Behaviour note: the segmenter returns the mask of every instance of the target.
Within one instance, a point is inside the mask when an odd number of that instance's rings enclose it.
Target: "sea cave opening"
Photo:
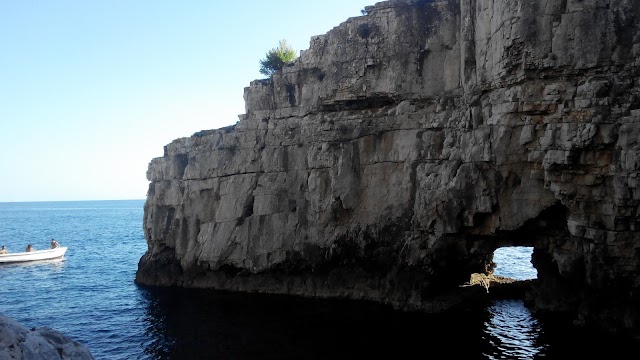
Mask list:
[[[493,274],[496,276],[506,277],[516,280],[526,280],[537,279],[538,275],[537,269],[533,265],[531,261],[533,252],[533,247],[523,246],[507,246],[498,248],[493,252],[493,262],[495,265]]]
[[[477,258],[474,267],[475,271],[472,271],[463,286],[476,285],[481,285],[489,292],[489,287],[499,286],[498,297],[509,297],[524,298],[524,290],[530,285],[526,285],[529,281],[538,279],[538,270],[533,264],[534,248],[531,243],[527,242],[516,245],[508,242],[504,242],[497,247],[485,249],[484,255]]]

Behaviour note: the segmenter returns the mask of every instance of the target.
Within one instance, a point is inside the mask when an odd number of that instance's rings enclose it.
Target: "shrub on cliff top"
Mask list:
[[[295,50],[288,44],[286,40],[280,40],[278,47],[272,49],[267,52],[264,59],[260,60],[260,73],[266,76],[270,76],[277,71],[282,69],[285,65],[294,61],[297,57]]]

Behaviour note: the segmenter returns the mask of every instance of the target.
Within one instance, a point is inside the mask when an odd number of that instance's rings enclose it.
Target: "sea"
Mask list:
[[[147,249],[142,225],[144,200],[114,201],[24,202],[0,203],[0,244],[15,252],[22,251],[30,243],[37,249],[48,248],[51,238],[69,248],[63,260],[0,266],[0,314],[13,318],[28,327],[47,327],[57,330],[86,345],[96,359],[402,359],[406,358],[445,359],[563,359],[578,358],[637,359],[640,348],[639,342],[574,327],[563,319],[538,317],[519,300],[497,300],[482,306],[440,315],[396,311],[378,304],[360,301],[307,299],[290,296],[224,292],[212,290],[145,287],[134,283],[138,261]],[[500,248],[494,256],[496,274],[521,279],[536,278],[537,272],[530,264],[531,248]]]

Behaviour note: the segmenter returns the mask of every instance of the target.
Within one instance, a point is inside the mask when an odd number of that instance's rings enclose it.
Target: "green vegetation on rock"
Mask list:
[[[260,73],[266,76],[272,76],[277,71],[282,69],[285,65],[294,61],[297,57],[295,50],[288,44],[286,40],[280,40],[277,47],[272,49],[267,52],[264,59],[260,60]]]

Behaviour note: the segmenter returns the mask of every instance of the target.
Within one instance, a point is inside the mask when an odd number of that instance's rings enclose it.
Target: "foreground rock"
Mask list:
[[[46,327],[29,329],[12,319],[0,315],[0,360],[16,359],[29,360],[54,360],[58,359],[79,360],[93,360],[94,358],[86,347],[82,344],[56,331]]]
[[[234,127],[200,132],[167,145],[164,156],[151,161],[147,175],[151,182],[145,206],[144,230],[149,249],[140,261],[136,279],[138,283],[375,300],[402,309],[447,310],[441,296],[469,280],[470,273],[490,273],[494,249],[514,245],[535,247],[532,261],[540,276],[527,292],[529,303],[537,310],[569,313],[577,323],[633,333],[640,327],[640,2],[629,0],[384,1],[366,9],[367,15],[349,19],[324,35],[315,37],[296,62],[267,80],[254,81],[245,91],[246,113]]]

